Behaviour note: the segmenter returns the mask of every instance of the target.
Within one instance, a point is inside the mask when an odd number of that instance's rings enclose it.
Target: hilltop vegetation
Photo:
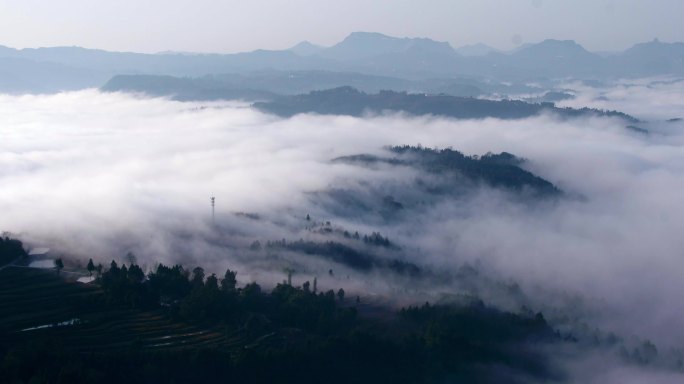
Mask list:
[[[147,275],[136,264],[119,266],[113,261],[98,277],[94,286],[66,283],[53,272],[18,268],[1,270],[0,333],[0,380],[4,382],[101,383],[194,382],[231,382],[244,379],[249,382],[314,383],[376,382],[389,379],[393,382],[432,382],[447,379],[474,382],[494,382],[518,377],[557,378],[559,374],[542,355],[537,346],[560,341],[541,314],[503,312],[477,301],[462,305],[408,307],[397,312],[387,307],[383,318],[361,316],[365,298],[348,297],[342,289],[320,292],[315,282],[304,282],[299,287],[287,281],[267,291],[255,282],[239,287],[235,271],[227,270],[222,279],[205,273],[199,266],[190,271],[182,266],[159,266]]]
[[[489,186],[517,192],[529,191],[539,196],[556,196],[562,193],[552,183],[521,168],[525,160],[505,152],[498,154],[488,153],[482,156],[467,156],[451,148],[437,149],[405,145],[405,146],[388,147],[391,157],[382,157],[370,155],[356,155],[339,158],[335,161],[371,165],[377,163],[416,167],[433,174],[443,176],[443,180],[447,183],[449,175],[459,175],[472,183],[482,182]],[[439,191],[433,187],[432,191]]]
[[[587,108],[577,109],[556,107],[551,103],[534,104],[515,100],[503,100],[499,101],[441,95],[411,94],[405,92],[383,91],[376,94],[367,94],[348,86],[333,89],[313,92],[306,94],[279,98],[272,101],[254,103],[254,108],[283,117],[288,117],[302,113],[360,116],[367,114],[381,114],[387,112],[402,112],[417,116],[428,115],[441,116],[460,119],[481,119],[490,117],[504,119],[521,119],[537,115],[544,112],[552,113],[564,117],[596,116],[617,117],[629,122],[637,122],[635,118],[617,111],[605,111]]]

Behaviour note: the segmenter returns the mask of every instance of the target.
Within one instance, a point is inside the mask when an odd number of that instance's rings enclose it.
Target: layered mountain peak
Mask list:
[[[287,50],[292,52],[301,56],[311,56],[319,53],[326,48],[312,43],[308,41],[303,41]]]
[[[448,42],[441,42],[426,38],[397,38],[374,32],[353,32],[341,42],[321,53],[324,56],[337,59],[348,60],[360,59],[379,55],[395,53],[414,52],[424,52],[454,54],[455,52]]]
[[[536,44],[531,45],[518,51],[516,54],[521,55],[541,55],[564,56],[586,55],[591,53],[579,44],[573,40],[562,40],[548,39]]]
[[[684,56],[684,43],[679,42],[675,43],[662,42],[657,38],[649,42],[637,44],[623,53],[626,55],[643,55],[650,56],[654,55],[661,56]]]

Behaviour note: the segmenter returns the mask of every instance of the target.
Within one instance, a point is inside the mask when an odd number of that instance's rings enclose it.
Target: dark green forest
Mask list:
[[[540,313],[510,313],[493,308],[478,300],[460,305],[434,305],[427,303],[398,309],[377,307],[372,314],[364,309],[364,297],[346,293],[343,289],[319,291],[315,281],[306,281],[297,286],[288,280],[269,289],[254,282],[241,286],[237,282],[237,271],[227,270],[222,276],[206,275],[203,268],[159,265],[146,275],[137,264],[119,265],[113,261],[106,268],[94,266],[88,268],[96,277],[94,284],[84,285],[66,281],[54,272],[14,267],[0,271],[0,314],[0,381],[10,383],[122,383],[258,382],[269,383],[369,383],[374,382],[420,383],[448,381],[467,382],[516,382],[525,378],[556,379],[563,376],[540,352],[543,345],[562,342]],[[58,311],[65,321],[70,316],[79,320],[35,328],[25,327],[40,318],[49,318],[50,311]],[[158,336],[154,328],[175,329],[179,327],[195,331],[177,331],[178,342],[161,342],[173,336]],[[18,316],[15,310],[30,301],[44,302],[44,306],[26,308],[26,313]],[[129,334],[120,329],[138,317]],[[34,281],[32,287],[18,286],[17,281]]]
[[[12,239],[8,237],[0,237],[0,266],[4,265],[13,261],[18,258],[27,256],[26,252],[23,248],[21,242],[15,239]]]
[[[343,157],[333,160],[339,162],[355,163],[368,166],[378,163],[414,167],[430,174],[438,175],[444,184],[440,186],[432,186],[426,190],[434,194],[446,194],[451,189],[458,189],[457,185],[449,185],[452,180],[448,176],[458,176],[457,183],[461,186],[465,183],[482,183],[488,186],[516,193],[525,192],[530,192],[537,197],[546,197],[559,196],[563,193],[550,182],[522,168],[525,160],[506,152],[498,154],[488,153],[481,156],[467,156],[460,152],[450,148],[440,149],[406,145],[402,146],[387,147],[391,156],[377,156],[364,154]]]
[[[366,114],[381,114],[387,112],[401,112],[415,116],[431,115],[462,119],[482,119],[486,118],[517,119],[527,118],[545,112],[549,112],[564,118],[600,116],[605,117],[616,117],[632,123],[639,122],[635,118],[621,112],[585,108],[577,109],[556,107],[552,102],[532,103],[516,100],[490,100],[467,97],[460,97],[441,94],[437,95],[389,91],[382,91],[372,94],[362,92],[352,87],[346,86],[327,90],[313,91],[307,94],[281,97],[271,101],[253,103],[257,109],[283,117],[289,117],[302,113],[313,113],[325,115],[347,115],[360,117]]]

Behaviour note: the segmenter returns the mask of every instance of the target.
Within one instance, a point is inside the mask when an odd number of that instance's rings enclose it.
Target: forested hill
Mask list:
[[[262,111],[285,117],[303,113],[313,113],[327,115],[339,115],[362,116],[368,114],[380,114],[386,112],[402,112],[417,116],[428,115],[442,116],[463,119],[478,119],[490,117],[504,119],[521,119],[537,115],[544,112],[554,113],[563,117],[601,116],[621,118],[628,122],[637,122],[635,118],[621,112],[597,110],[588,108],[576,109],[555,107],[553,103],[530,103],[514,100],[487,100],[465,97],[459,97],[444,95],[412,94],[404,92],[384,91],[374,94],[365,93],[351,87],[340,87],[327,90],[310,92],[306,94],[279,98],[273,101],[253,103],[254,107]]]
[[[146,274],[138,264],[120,265],[113,260],[108,267],[98,266],[95,281],[88,285],[69,282],[53,271],[16,267],[0,270],[0,383],[268,383],[436,383],[440,382],[513,383],[526,379],[542,382],[557,381],[564,376],[564,370],[544,354],[548,347],[569,345],[547,322],[543,315],[524,308],[515,312],[503,311],[474,298],[460,303],[412,306],[402,308],[376,307],[367,297],[346,295],[343,288],[322,290],[315,280],[292,283],[291,277],[269,290],[254,282],[242,286],[237,283],[237,272],[227,269],[223,278],[206,274],[201,267],[187,269],[180,265],[168,266],[161,264]]]
[[[527,191],[539,197],[561,196],[563,192],[550,182],[525,170],[521,167],[525,160],[506,152],[498,154],[488,153],[482,156],[467,156],[460,152],[452,149],[435,149],[412,146],[395,146],[387,148],[391,156],[383,157],[364,154],[337,158],[333,161],[368,165],[379,163],[414,167],[430,174],[440,175],[445,182],[453,181],[446,176],[456,174],[462,175],[466,179],[457,179],[456,183],[462,186],[465,180],[483,183],[488,186],[514,192]],[[430,191],[434,193],[449,190],[456,189],[456,185],[450,186],[446,184],[440,188],[430,187]]]

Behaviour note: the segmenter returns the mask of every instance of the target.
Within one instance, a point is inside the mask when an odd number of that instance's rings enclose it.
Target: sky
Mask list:
[[[548,38],[576,40],[591,51],[622,50],[636,43],[659,39],[665,41],[684,41],[684,30],[681,26],[681,16],[684,12],[684,2],[680,0],[435,0],[428,1],[406,0],[349,0],[341,1],[319,0],[124,0],[104,2],[85,0],[46,1],[42,0],[0,0],[0,45],[18,48],[49,46],[79,46],[109,50],[142,52],[179,51],[232,53],[260,49],[284,49],[304,40],[326,46],[335,44],[353,31],[372,31],[400,37],[427,37],[451,43],[454,47],[481,42],[502,49],[511,49],[523,43],[533,43]]]

